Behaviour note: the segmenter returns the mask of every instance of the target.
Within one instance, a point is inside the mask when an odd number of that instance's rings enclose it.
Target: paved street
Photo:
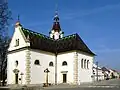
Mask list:
[[[71,85],[73,86],[67,85],[61,85],[53,86],[45,88],[43,89],[48,90],[48,89],[55,90],[64,90],[62,89],[69,90],[120,90],[120,79],[118,80],[119,79],[115,80],[110,80],[97,82],[90,84],[82,84],[78,86],[73,85],[75,86]]]
[[[65,84],[57,85],[52,86],[39,89],[34,89],[37,90],[65,90],[63,89],[68,90],[120,90],[120,79],[118,80],[119,79],[115,80],[109,80],[105,81],[95,82],[91,84],[87,84],[75,85],[69,85]],[[1,87],[0,90],[11,90],[6,87]],[[15,90],[21,90],[19,89],[12,89]]]

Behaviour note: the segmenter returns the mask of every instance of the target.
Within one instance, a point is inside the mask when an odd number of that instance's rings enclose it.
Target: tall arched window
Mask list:
[[[81,59],[81,68],[83,68],[83,59]]]
[[[63,61],[62,66],[66,66],[67,64],[67,62],[65,61]]]
[[[36,65],[40,65],[40,64],[39,60],[35,60],[34,64]]]
[[[50,61],[49,66],[53,66],[53,62],[51,62]]]
[[[86,58],[84,61],[84,68],[86,68]]]
[[[87,60],[87,69],[89,69],[89,60]]]

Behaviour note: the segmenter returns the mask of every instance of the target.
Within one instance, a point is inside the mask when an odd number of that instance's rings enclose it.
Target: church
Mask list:
[[[7,58],[8,58],[7,65],[7,84],[21,84],[25,85],[32,84],[42,84],[48,82],[46,83],[53,84],[59,84],[63,83],[79,85],[81,83],[83,83],[92,82],[92,78],[93,72],[92,70],[94,58],[95,55],[88,47],[77,33],[71,35],[65,36],[64,37],[64,33],[61,28],[60,25],[58,13],[55,13],[53,25],[51,29],[50,28],[49,36],[47,36],[29,29],[24,28],[20,22],[21,21],[17,21],[15,25],[15,29],[8,49],[8,53]]]

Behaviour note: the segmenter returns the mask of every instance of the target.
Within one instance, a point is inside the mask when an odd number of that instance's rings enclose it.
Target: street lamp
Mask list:
[[[98,62],[96,62],[97,67],[96,70],[97,80],[98,82]]]
[[[48,73],[50,72],[47,67],[44,71],[46,74],[46,85],[44,86],[48,87]]]

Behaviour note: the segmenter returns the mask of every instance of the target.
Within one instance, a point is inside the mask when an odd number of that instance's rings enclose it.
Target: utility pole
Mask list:
[[[97,67],[96,70],[97,80],[98,82],[98,61],[96,63]]]

